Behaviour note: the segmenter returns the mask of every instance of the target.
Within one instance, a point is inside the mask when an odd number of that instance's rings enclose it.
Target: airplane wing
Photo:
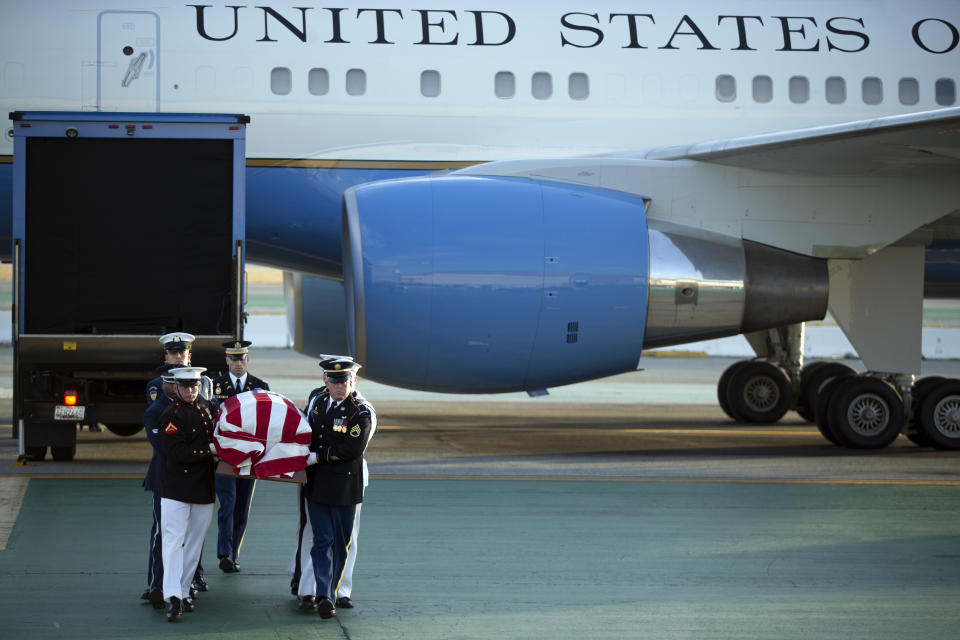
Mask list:
[[[657,160],[694,160],[756,170],[825,176],[852,175],[921,175],[925,176],[942,175],[956,178],[960,163],[960,108],[943,109],[812,128],[678,146],[656,148],[634,157]]]

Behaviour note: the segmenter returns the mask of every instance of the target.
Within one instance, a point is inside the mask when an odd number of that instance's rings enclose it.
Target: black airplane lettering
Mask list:
[[[435,9],[297,7],[278,9],[268,6],[186,4],[193,11],[197,35],[208,41],[221,42],[253,36],[256,42],[271,43],[293,39],[302,43],[347,44],[361,40],[373,45],[466,46],[502,46],[514,43],[524,27],[506,11]],[[721,13],[711,16],[688,15],[664,17],[649,13],[600,13],[572,11],[558,16],[560,46],[587,49],[606,45],[631,50],[759,51],[757,34],[767,32],[773,36],[775,52],[814,52],[859,53],[872,46],[868,22],[864,17],[768,16]],[[960,46],[960,29],[950,21],[930,16],[904,26],[903,32],[916,46],[929,53],[937,55],[953,52]]]

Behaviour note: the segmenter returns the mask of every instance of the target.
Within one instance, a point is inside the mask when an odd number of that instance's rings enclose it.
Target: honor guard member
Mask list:
[[[160,417],[159,426],[161,449],[167,459],[162,477],[161,500],[162,551],[163,565],[163,594],[169,605],[166,618],[171,622],[178,619],[184,611],[193,611],[194,604],[191,583],[200,558],[203,540],[212,519],[214,498],[214,464],[213,433],[217,412],[215,405],[199,396],[203,367],[181,367],[169,371],[176,381],[173,401]]]
[[[304,492],[308,517],[313,535],[311,554],[316,584],[316,604],[321,618],[331,618],[336,614],[335,601],[347,558],[347,553],[356,512],[363,495],[363,453],[371,433],[373,410],[370,404],[358,396],[354,388],[358,365],[351,358],[337,357],[321,361],[325,386],[313,392],[306,413],[313,433],[307,463],[307,481]]]
[[[191,356],[192,344],[195,339],[195,335],[185,332],[174,332],[163,335],[158,340],[163,346],[163,353],[164,363],[175,364],[182,367],[191,366]],[[155,401],[161,394],[161,380],[159,376],[147,383],[146,394],[148,405]],[[208,376],[201,376],[201,396],[209,401],[213,396],[212,382]]]
[[[291,562],[291,591],[300,601],[299,608],[303,611],[310,611],[315,605],[315,591],[316,585],[311,558],[312,536],[308,524],[303,486],[301,484],[298,491],[299,517],[297,536],[297,546]],[[335,603],[336,608],[354,608],[354,603],[351,598],[352,592],[352,577],[358,550],[359,520],[362,504],[356,504],[356,511],[348,550],[346,564],[340,582]],[[355,391],[357,400],[364,402],[371,408],[371,429],[367,444],[376,432],[377,416],[371,405],[363,398],[359,391]],[[364,458],[363,463],[363,481],[364,495],[369,482],[368,464]],[[316,389],[307,405],[309,412],[313,400],[321,389]]]
[[[237,572],[241,568],[237,560],[247,522],[256,479],[240,478],[218,475],[214,478],[219,505],[217,517],[218,529],[217,553],[220,569],[227,573]],[[229,398],[239,393],[256,389],[269,390],[269,385],[264,381],[248,373],[250,340],[233,340],[223,343],[228,373],[213,379],[214,398],[220,405]]]
[[[195,339],[195,335],[185,332],[172,332],[158,338],[163,348],[164,364],[171,364],[178,367],[183,367],[191,365],[192,344]],[[147,384],[146,393],[148,407],[159,398],[163,396],[161,377],[158,376]],[[208,591],[208,586],[203,577],[203,567],[201,561],[198,565],[194,582],[194,587],[199,591]],[[207,376],[201,376],[201,396],[208,400],[212,398],[212,382]]]
[[[167,460],[160,448],[159,417],[173,401],[175,380],[168,371],[180,365],[166,363],[159,366],[155,371],[161,375],[162,390],[157,400],[150,405],[144,414],[143,421],[147,438],[152,448],[152,455],[143,484],[144,490],[153,492],[153,513],[148,556],[147,588],[140,598],[150,601],[154,608],[160,609],[164,607],[164,600],[162,590],[163,567],[162,560],[162,541],[160,519],[160,510],[162,475]]]

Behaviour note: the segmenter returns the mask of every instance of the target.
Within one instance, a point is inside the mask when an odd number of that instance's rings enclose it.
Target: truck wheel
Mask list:
[[[110,432],[120,436],[131,436],[136,434],[143,428],[143,424],[134,423],[132,424],[109,424],[105,425]]]
[[[36,461],[41,461],[46,457],[47,446],[26,446],[25,449],[25,455],[30,459]]]
[[[51,454],[54,461],[72,461],[74,458],[76,450],[76,446],[51,446]]]

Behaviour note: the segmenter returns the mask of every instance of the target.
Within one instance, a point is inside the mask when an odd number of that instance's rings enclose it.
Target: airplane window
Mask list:
[[[734,77],[730,75],[719,75],[716,79],[716,96],[719,101],[724,102],[730,102],[736,99],[736,81]]]
[[[880,104],[883,99],[883,91],[882,82],[879,78],[873,77],[866,77],[862,83],[862,98],[864,103],[873,105]]]
[[[834,76],[832,77],[828,77],[825,84],[826,101],[831,104],[840,104],[846,101],[846,92],[844,78]]]
[[[809,79],[803,76],[792,76],[789,81],[789,97],[791,102],[799,104],[806,103],[809,99],[810,92],[809,87]]]
[[[552,78],[549,73],[543,72],[538,72],[533,74],[532,79],[532,84],[531,88],[533,97],[542,100],[552,97]]]
[[[765,103],[771,101],[773,96],[772,79],[768,76],[755,76],[753,79],[753,97],[756,102]]]
[[[439,96],[441,89],[441,80],[439,72],[434,70],[426,70],[421,73],[420,82],[420,88],[421,94],[425,97],[435,97]]]
[[[589,95],[589,81],[588,76],[584,73],[573,73],[569,75],[568,90],[570,98],[576,100],[585,100]]]
[[[308,86],[309,92],[313,95],[326,95],[329,91],[329,74],[327,70],[323,68],[314,68],[309,71],[308,80]]]
[[[290,68],[280,67],[276,67],[271,70],[271,75],[270,79],[271,85],[271,90],[274,94],[281,95],[286,95],[290,93],[292,89],[292,74]]]
[[[351,69],[347,71],[346,78],[346,90],[349,95],[354,96],[359,96],[365,94],[366,90],[366,75],[364,70],[360,69]]]
[[[512,98],[515,94],[515,78],[513,73],[505,71],[500,71],[495,76],[495,95],[499,98]]]
[[[953,105],[956,101],[956,89],[954,80],[945,78],[937,80],[935,87],[935,97],[937,104],[942,106]]]
[[[914,105],[918,103],[919,99],[919,85],[917,80],[913,78],[901,78],[899,82],[899,99],[902,105]]]

